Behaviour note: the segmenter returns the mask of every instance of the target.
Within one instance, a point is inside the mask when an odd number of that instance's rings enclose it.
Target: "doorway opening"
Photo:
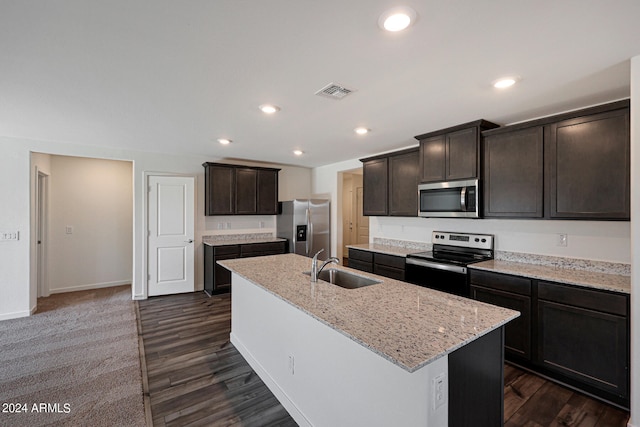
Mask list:
[[[53,294],[126,285],[131,286],[133,278],[133,161],[81,157],[31,152],[32,183],[31,236],[31,271],[30,304],[32,313],[36,311],[39,297],[47,297]]]
[[[341,250],[343,264],[348,266],[348,246],[369,243],[369,218],[363,215],[363,172],[362,168],[341,172],[342,179],[341,216],[342,233],[338,234],[340,242],[338,246]]]

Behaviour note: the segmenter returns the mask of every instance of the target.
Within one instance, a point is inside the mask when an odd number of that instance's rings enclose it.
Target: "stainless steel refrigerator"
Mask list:
[[[330,200],[314,199],[297,199],[290,201],[280,202],[277,218],[277,237],[289,239],[289,252],[311,257],[320,250],[325,249],[317,258],[323,260],[330,256],[331,249],[330,226]]]

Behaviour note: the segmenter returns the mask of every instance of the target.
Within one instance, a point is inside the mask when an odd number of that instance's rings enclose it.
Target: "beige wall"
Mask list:
[[[131,162],[64,156],[50,156],[49,199],[49,289],[51,293],[63,292],[124,284],[130,284],[132,280],[133,242],[133,182]],[[65,227],[72,227],[73,232],[68,234]]]

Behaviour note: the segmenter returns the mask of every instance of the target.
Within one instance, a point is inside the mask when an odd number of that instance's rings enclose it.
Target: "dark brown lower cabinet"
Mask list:
[[[213,246],[204,244],[204,288],[208,295],[224,293],[229,292],[231,287],[231,274],[229,270],[217,264],[217,261],[228,259],[233,259],[243,257],[251,257],[282,254],[286,253],[287,245],[287,241],[281,241],[277,242],[265,242],[248,244],[234,245]]]
[[[520,316],[507,324],[505,328],[505,357],[510,360],[531,362],[531,312],[532,308],[531,289],[531,279],[499,274],[489,273],[481,271],[471,271],[470,276],[471,298],[491,304],[515,310],[521,312]]]
[[[531,279],[524,277],[470,269],[471,295],[474,299],[519,311],[522,315],[505,326],[505,358],[514,363],[624,408],[629,409],[629,366],[630,356],[629,295],[601,290]]]
[[[363,271],[398,280],[405,280],[405,257],[372,252],[363,250],[349,248],[349,267]]]
[[[373,253],[368,251],[349,248],[349,253],[348,260],[349,267],[366,272],[373,273]]]
[[[572,385],[578,385],[586,391],[600,396],[624,407],[629,406],[629,334],[628,299],[625,295],[581,289],[555,283],[539,282],[537,311],[538,321],[537,325],[538,347],[537,361],[546,371],[556,373]]]
[[[373,273],[382,276],[403,281],[405,280],[405,257],[391,255],[378,253],[374,253]]]

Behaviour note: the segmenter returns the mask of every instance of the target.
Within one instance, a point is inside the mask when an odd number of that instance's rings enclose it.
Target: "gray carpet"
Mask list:
[[[135,308],[129,285],[118,287],[53,295],[38,300],[38,312],[31,317],[0,321],[0,426],[40,426],[51,425],[80,426],[145,426],[145,421]],[[16,413],[17,408],[10,404],[19,404],[24,412]]]

